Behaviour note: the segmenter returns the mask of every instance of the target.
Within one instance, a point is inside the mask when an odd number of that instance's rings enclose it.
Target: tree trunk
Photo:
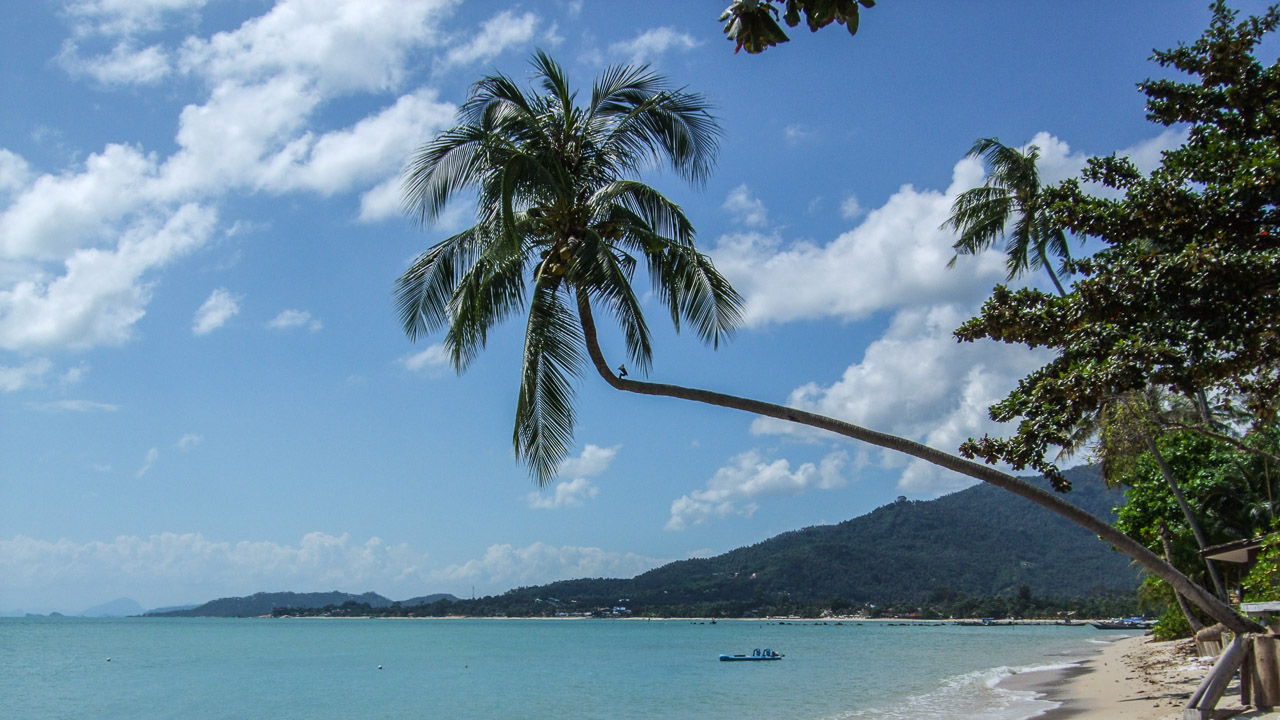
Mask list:
[[[606,362],[598,343],[597,330],[586,293],[578,292],[577,299],[580,320],[589,355],[600,376],[615,389],[645,395],[671,397],[742,411],[813,427],[890,450],[897,451],[1004,489],[1058,514],[1094,533],[1140,563],[1226,627],[1238,633],[1264,631],[1261,626],[1233,611],[1228,605],[1133,539],[1115,529],[1110,524],[1055,495],[1018,478],[990,467],[938,450],[908,439],[872,430],[808,411],[716,392],[668,384],[645,382],[618,378]]]
[[[1199,619],[1187,606],[1185,598],[1174,589],[1174,597],[1189,626],[1194,634],[1198,634],[1205,627]],[[1171,548],[1170,532],[1165,522],[1160,521],[1160,532],[1165,561],[1173,563]]]
[[[1142,436],[1163,477],[1170,488],[1197,542],[1199,550],[1203,551],[1208,545],[1202,529],[1186,499],[1170,467],[1165,460],[1156,443],[1147,433],[1143,432]],[[1227,597],[1225,589],[1215,564],[1212,560],[1205,557],[1204,561],[1218,596],[1226,601]]]

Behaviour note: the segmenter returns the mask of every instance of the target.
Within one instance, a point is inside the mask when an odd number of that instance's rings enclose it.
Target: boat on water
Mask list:
[[[725,662],[734,661],[769,661],[782,659],[784,655],[767,648],[763,650],[756,648],[751,655],[739,654],[732,655],[726,654],[721,654],[718,659]]]
[[[983,618],[980,620],[965,620],[955,621],[954,625],[975,627],[1010,626],[1015,624],[1011,621],[997,621],[993,618]]]
[[[1154,627],[1154,621],[1133,617],[1135,618],[1123,618],[1091,623],[1095,628],[1102,630],[1146,630]]]

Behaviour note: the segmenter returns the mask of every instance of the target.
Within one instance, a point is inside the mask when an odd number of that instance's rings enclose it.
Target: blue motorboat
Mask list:
[[[720,661],[763,661],[780,660],[785,656],[768,648],[763,650],[756,648],[751,655],[739,654],[734,655],[722,654],[718,657]]]

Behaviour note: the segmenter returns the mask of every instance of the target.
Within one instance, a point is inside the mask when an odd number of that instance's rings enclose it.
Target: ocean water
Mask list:
[[[1116,637],[1089,627],[1040,626],[976,627],[761,621],[723,621],[713,625],[686,621],[599,620],[115,619],[0,619],[0,716],[16,720],[172,718],[176,719],[371,720],[446,718],[685,718],[738,720],[744,716],[807,720],[929,718],[1028,718],[1056,706],[1032,693],[1002,689],[997,682],[1013,672],[1070,665],[1090,655],[1098,640]],[[717,655],[769,647],[787,656],[782,662],[721,663]]]

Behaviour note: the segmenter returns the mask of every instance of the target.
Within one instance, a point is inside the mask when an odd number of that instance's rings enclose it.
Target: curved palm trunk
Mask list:
[[[902,453],[999,487],[1046,508],[1094,533],[1140,563],[1226,627],[1238,633],[1262,632],[1265,628],[1234,612],[1231,607],[1146,548],[1101,519],[1049,492],[1011,475],[901,437],[872,430],[807,411],[716,392],[674,385],[621,379],[612,372],[599,347],[596,328],[588,299],[584,293],[576,293],[579,315],[589,355],[597,371],[608,384],[617,389],[638,394],[678,398],[765,416],[812,427]]]
[[[1186,499],[1170,467],[1167,463],[1154,440],[1144,432],[1142,436],[1163,477],[1170,488],[1196,540],[1199,550],[1203,551],[1208,545],[1203,531],[1194,513]],[[1217,594],[1221,598],[1227,598],[1224,586],[1215,564],[1212,560],[1205,558],[1205,563]]]

